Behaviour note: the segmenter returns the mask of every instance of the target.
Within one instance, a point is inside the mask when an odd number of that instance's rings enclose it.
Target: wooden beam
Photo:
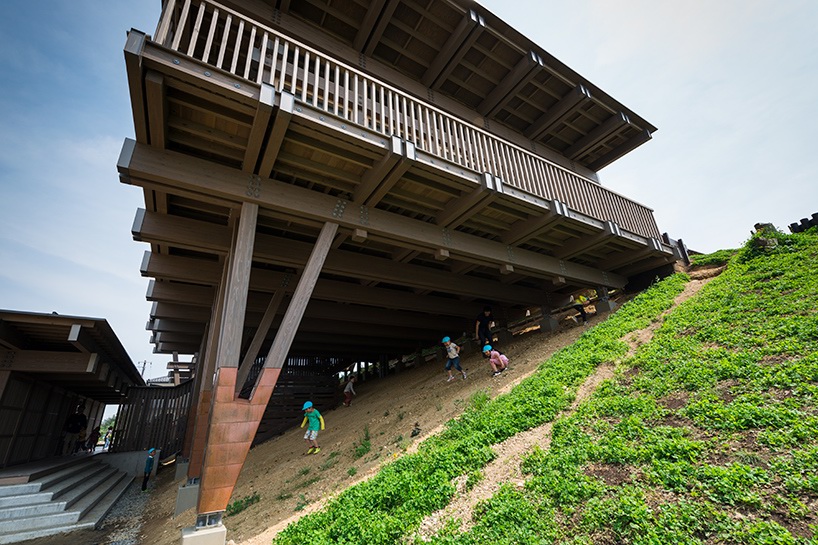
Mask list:
[[[324,224],[314,246],[283,319],[282,326],[279,330],[265,360],[264,368],[281,369],[296,333],[326,258],[329,252],[333,238],[338,228],[338,224],[329,222]]]
[[[401,0],[387,0],[378,18],[376,26],[369,35],[363,48],[364,55],[371,57],[391,19],[394,12]]]
[[[607,260],[599,264],[600,269],[607,271],[612,271],[638,261],[654,254],[659,255],[667,255],[658,239],[650,238],[646,246],[635,252],[626,252],[619,256]]]
[[[573,89],[560,99],[560,101],[553,106],[546,112],[532,123],[524,132],[525,136],[535,140],[550,132],[581,106],[592,98],[589,90],[585,86],[580,84]]]
[[[0,347],[4,347],[13,350],[24,350],[30,347],[30,342],[16,327],[6,320],[0,319]]]
[[[477,111],[485,117],[492,117],[500,110],[544,67],[544,63],[538,54],[530,50],[501,81],[483,100],[477,107]]]
[[[85,353],[29,350],[22,351],[10,350],[2,350],[0,354],[0,359],[3,363],[3,370],[36,373],[50,373],[59,375],[66,374],[91,374],[97,371],[100,358],[96,353]]]
[[[485,20],[473,10],[469,10],[458,24],[425,72],[421,79],[425,87],[438,88],[447,78],[451,72],[459,63],[486,27]]]
[[[274,180],[263,180],[257,194],[248,197],[246,175],[237,170],[175,152],[155,150],[127,139],[118,163],[121,179],[132,184],[142,180],[153,184],[186,190],[225,199],[229,202],[250,200],[267,209],[288,214],[293,220],[313,224],[317,221],[334,221],[349,229],[366,229],[370,237],[395,245],[422,248],[431,254],[439,248],[443,241],[453,257],[467,261],[499,265],[508,261],[508,245],[458,231],[447,232],[438,226],[375,208],[369,209],[366,219],[357,214],[339,214],[336,207],[346,207],[346,200]],[[573,263],[567,263],[533,251],[517,249],[515,253],[515,270],[535,276],[551,277],[558,274],[585,284],[618,287],[624,286],[625,279],[609,274],[606,281],[598,269]]]
[[[263,178],[269,178],[275,165],[277,159],[294,111],[294,97],[290,93],[282,92],[279,96],[279,103],[271,132],[267,141],[261,164],[259,168],[259,175]]]
[[[566,220],[569,215],[569,210],[566,204],[553,199],[550,203],[550,210],[540,216],[533,216],[525,220],[520,220],[512,225],[501,237],[502,242],[512,246],[516,246],[523,243],[542,232],[546,229],[554,226]]]
[[[232,245],[229,258],[230,262],[224,314],[219,336],[217,359],[217,367],[238,367],[245,312],[247,304],[247,297],[249,290],[249,282],[258,213],[258,205],[253,203],[243,203],[234,244]]]
[[[242,170],[247,173],[255,173],[260,151],[266,135],[275,100],[275,91],[274,87],[266,83],[262,83],[260,92],[258,105],[248,140],[242,164]]]
[[[417,288],[447,291],[451,293],[473,297],[484,297],[489,293],[497,300],[515,304],[526,304],[534,301],[542,295],[535,290],[513,286],[501,286],[497,282],[474,277],[458,277],[442,271],[425,266],[399,263],[392,260],[344,250],[334,250],[327,258],[323,268],[326,272],[358,279],[386,282]],[[311,244],[289,239],[260,234],[256,238],[254,260],[289,267],[301,267],[307,262]],[[143,230],[140,234],[140,240],[154,240]],[[163,218],[154,218],[153,225],[158,226]],[[508,260],[508,251],[506,250],[502,264]],[[145,218],[153,217],[155,213],[146,212]],[[188,240],[185,245],[194,246],[194,241]]]
[[[436,224],[442,227],[453,229],[460,225],[489,205],[497,200],[502,193],[502,181],[489,173],[484,173],[481,180],[481,185],[465,195],[451,199],[439,213],[436,217]]]
[[[384,8],[386,4],[386,0],[375,0],[370,2],[366,13],[360,23],[355,37],[352,42],[353,49],[358,52],[362,52],[370,36],[370,32]]]
[[[282,285],[274,293],[266,310],[247,350],[238,371],[236,386],[237,394],[243,388],[252,367],[253,363],[258,356],[263,343],[267,337],[276,315],[285,295],[285,291]]]
[[[132,28],[127,35],[124,51],[127,77],[133,116],[135,135],[138,142],[145,143],[149,142],[146,114],[145,99],[142,77],[142,57],[146,40],[146,34]]]
[[[69,331],[69,334],[66,340],[81,352],[86,354],[102,352],[93,339],[88,332],[88,328],[84,328],[81,324],[72,324]]]
[[[411,167],[416,159],[416,151],[414,143],[403,141],[394,135],[390,140],[390,148],[385,157],[363,176],[361,182],[354,192],[353,201],[357,203],[362,203],[368,206],[376,206],[383,198]]]
[[[630,125],[630,121],[627,115],[621,111],[612,116],[575,142],[562,153],[571,160],[576,159],[589,151],[613,134],[625,127]]]
[[[159,149],[164,149],[166,146],[166,137],[167,103],[165,99],[165,84],[163,75],[151,70],[145,75],[145,90],[147,103],[148,123],[150,139],[150,144]]]
[[[588,165],[591,169],[596,171],[600,170],[609,164],[633,150],[648,141],[652,138],[651,133],[647,130],[643,130],[637,135],[627,140],[621,144],[615,147],[592,162]]]
[[[617,238],[622,238],[620,227],[615,223],[610,221],[606,221],[601,232],[590,236],[579,239],[563,245],[554,252],[554,255],[560,259],[570,259],[577,256],[605,245]]]

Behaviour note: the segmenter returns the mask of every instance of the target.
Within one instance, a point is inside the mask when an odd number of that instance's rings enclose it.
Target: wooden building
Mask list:
[[[128,387],[145,385],[142,378],[108,323],[104,319],[52,314],[0,310],[0,468],[57,456],[64,452],[64,426],[69,415],[81,406],[88,420],[87,433],[100,424],[106,404],[119,404],[125,397]]]
[[[143,188],[146,207],[137,212],[132,235],[150,245],[141,272],[151,279],[147,296],[153,303],[149,324],[157,353],[197,354],[195,400],[183,453],[190,456],[189,478],[202,480],[198,498],[199,526],[218,525],[286,357],[374,361],[412,352],[438,342],[442,335],[467,331],[484,305],[491,304],[501,324],[533,308],[559,308],[579,289],[623,288],[630,277],[676,261],[678,252],[662,241],[650,208],[600,185],[597,171],[650,139],[656,128],[472,0],[166,0],[154,36],[132,29],[124,51],[136,137],[125,141],[118,166],[122,182]]]

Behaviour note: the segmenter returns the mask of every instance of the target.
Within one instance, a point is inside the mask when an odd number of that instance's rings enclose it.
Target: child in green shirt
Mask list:
[[[321,450],[317,440],[318,430],[325,430],[325,424],[322,415],[313,406],[311,401],[304,402],[303,409],[305,413],[301,426],[303,428],[307,425],[307,430],[304,436],[305,441],[309,447],[307,454],[317,454]]]

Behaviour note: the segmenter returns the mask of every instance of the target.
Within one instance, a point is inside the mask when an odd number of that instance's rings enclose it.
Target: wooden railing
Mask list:
[[[478,173],[488,172],[502,179],[504,183],[543,198],[560,200],[576,211],[600,220],[614,221],[623,229],[647,237],[659,238],[659,232],[650,209],[607,189],[592,181],[443,111],[268,27],[210,0],[167,0],[154,39],[156,43],[255,83],[266,83],[292,94],[303,103],[345,120],[389,136],[394,135],[411,142],[419,149]]]

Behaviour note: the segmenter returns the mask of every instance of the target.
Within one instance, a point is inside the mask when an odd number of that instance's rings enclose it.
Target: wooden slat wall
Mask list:
[[[180,450],[184,439],[185,429],[192,398],[193,381],[191,380],[178,386],[172,387],[130,387],[126,400],[120,406],[117,417],[116,426],[110,452],[122,452],[147,449],[153,447],[161,450],[163,458]]]

